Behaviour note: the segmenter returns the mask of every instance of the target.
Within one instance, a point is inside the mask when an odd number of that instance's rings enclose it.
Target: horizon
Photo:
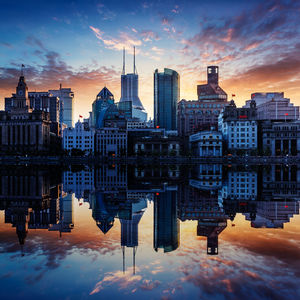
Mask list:
[[[126,50],[126,73],[130,73],[133,61],[132,54],[134,45],[136,49],[136,65],[139,76],[139,96],[149,116],[153,119],[153,72],[157,69],[171,68],[180,74],[180,99],[197,100],[197,84],[206,83],[206,69],[208,65],[218,65],[220,69],[220,85],[228,95],[235,94],[237,106],[241,106],[256,92],[282,92],[296,105],[300,105],[300,61],[298,57],[300,32],[299,20],[300,4],[295,1],[235,1],[200,1],[196,1],[140,2],[130,1],[125,4],[119,1],[89,1],[85,3],[68,1],[61,3],[57,1],[42,4],[38,1],[18,2],[11,3],[2,0],[0,52],[0,109],[4,109],[4,98],[12,95],[17,84],[21,65],[25,64],[25,75],[29,91],[39,91],[59,88],[59,84],[72,89],[75,94],[75,118],[80,114],[86,118],[99,91],[105,86],[113,93],[116,102],[120,100],[123,46]]]

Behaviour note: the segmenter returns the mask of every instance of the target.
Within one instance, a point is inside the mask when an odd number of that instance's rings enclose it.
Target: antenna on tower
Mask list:
[[[133,64],[133,73],[136,74],[137,72],[135,62],[135,45],[134,47],[134,51]]]
[[[125,75],[125,47],[123,47],[123,66],[122,75]]]

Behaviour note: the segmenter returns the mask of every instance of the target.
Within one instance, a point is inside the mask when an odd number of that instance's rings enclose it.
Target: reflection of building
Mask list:
[[[23,245],[29,229],[49,229],[54,225],[58,223],[60,213],[59,208],[59,188],[57,184],[51,186],[50,183],[49,173],[37,170],[33,168],[24,168],[8,169],[2,168],[0,175],[0,207],[5,210],[5,223],[11,223],[16,229],[20,244]]]
[[[276,122],[264,121],[261,126],[262,134],[262,145],[263,149],[273,156],[278,155],[290,155],[297,156],[300,150],[300,121],[282,122]]]
[[[158,70],[155,70],[154,77],[154,124],[156,128],[158,126],[167,130],[177,130],[177,114],[176,110],[178,101],[180,96],[180,82],[179,75],[176,71],[169,69],[165,68],[163,72],[159,73]]]
[[[129,247],[133,249],[133,260],[134,274],[135,272],[135,255],[137,250],[138,242],[138,225],[143,215],[145,210],[147,207],[147,203],[145,199],[141,199],[137,202],[132,203],[132,210],[131,215],[129,219],[123,218],[120,217],[121,229],[121,243],[123,255],[123,272],[125,269],[125,247]]]
[[[180,135],[188,136],[199,131],[204,130],[217,130],[218,120],[218,116],[223,108],[227,103],[227,95],[219,85],[218,79],[219,75],[219,68],[216,66],[209,66],[207,69],[207,84],[199,85],[197,86],[198,100],[194,100],[188,101],[183,99],[178,104],[178,131]]]
[[[255,220],[251,220],[247,214],[246,215],[247,220],[251,221],[251,227],[260,228],[283,228],[284,224],[290,222],[290,218],[294,216],[299,214],[299,201],[257,201],[257,209],[256,216]]]
[[[255,101],[251,101],[249,108],[237,108],[233,100],[231,100],[229,105],[225,106],[223,110],[219,116],[219,122],[218,127],[220,132],[222,132],[225,141],[229,150],[244,149],[242,150],[257,149],[257,125],[256,118],[257,114]]]
[[[71,88],[62,88],[62,85],[60,85],[60,89],[58,90],[49,90],[49,93],[53,95],[54,97],[58,97],[60,100],[60,120],[61,122],[66,124],[68,128],[69,127],[73,127],[74,125],[74,108],[73,110],[74,102],[74,94],[71,90]]]
[[[218,157],[222,156],[222,135],[220,132],[212,131],[204,131],[191,135],[189,138],[189,142],[190,140],[192,150],[194,155],[202,157],[207,157],[209,156]]]
[[[295,120],[299,119],[299,106],[295,106],[291,103],[289,98],[284,98],[284,93],[282,92],[280,93],[251,93],[251,100],[247,100],[245,107],[249,107],[252,100],[256,101],[257,113],[257,120]]]
[[[158,251],[158,248],[163,248],[165,252],[170,252],[175,250],[178,248],[180,241],[180,229],[179,222],[177,218],[177,191],[168,191],[168,190],[162,193],[156,193],[154,201],[154,247],[155,251]]]
[[[235,199],[248,200],[255,200],[257,197],[257,173],[253,171],[243,172],[235,172],[229,171],[227,179],[227,185],[224,185],[222,189],[223,198]]]
[[[9,111],[0,111],[0,150],[5,151],[18,151],[22,152],[27,151],[39,151],[48,150],[50,145],[50,113],[43,111],[33,111],[30,107],[30,101],[28,97],[28,88],[23,74],[21,74],[16,91],[11,98],[12,104]]]
[[[83,170],[76,172],[69,171],[65,171],[63,174],[63,188],[64,192],[68,193],[75,193],[75,197],[78,199],[83,198],[87,198],[90,193],[94,191],[94,173],[93,169],[86,169],[88,170]]]

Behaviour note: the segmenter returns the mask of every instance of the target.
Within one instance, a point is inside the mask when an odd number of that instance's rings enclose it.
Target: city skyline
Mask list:
[[[126,5],[118,1],[102,2],[90,1],[84,4],[77,2],[58,3],[54,1],[42,5],[35,1],[21,2],[17,5],[3,1],[1,13],[0,67],[0,109],[4,109],[4,99],[14,91],[16,79],[19,75],[21,63],[26,66],[25,75],[31,91],[45,91],[59,88],[59,84],[75,91],[75,117],[82,113],[86,118],[95,97],[103,87],[107,86],[119,102],[121,91],[122,55],[123,46],[127,52],[126,59],[127,71],[131,72],[133,46],[136,46],[136,64],[139,75],[139,96],[149,116],[153,117],[153,74],[155,69],[171,68],[179,73],[181,80],[181,99],[193,100],[197,99],[197,84],[206,83],[206,67],[213,64],[220,66],[220,83],[228,95],[236,94],[238,107],[255,92],[284,92],[292,102],[299,105],[300,83],[299,75],[300,62],[297,56],[300,47],[298,21],[300,10],[300,4],[295,1],[262,1],[240,2],[234,1],[197,2],[171,1],[163,3],[129,1]]]

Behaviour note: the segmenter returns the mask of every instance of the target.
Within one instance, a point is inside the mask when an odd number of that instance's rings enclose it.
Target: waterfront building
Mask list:
[[[74,125],[74,92],[70,89],[72,88],[62,88],[62,86],[60,83],[60,88],[57,90],[49,90],[49,92],[52,96],[57,97],[60,99],[60,121],[65,124],[69,127],[73,127]]]
[[[94,152],[95,142],[95,131],[93,128],[87,129],[84,127],[84,123],[80,122],[80,120],[77,120],[79,121],[75,124],[75,128],[70,128],[72,127],[66,128],[63,132],[63,149],[70,151],[73,149],[80,149],[80,150],[85,152],[86,153],[92,153]]]
[[[104,156],[126,156],[127,154],[127,134],[126,130],[121,129],[112,127],[107,127],[105,128],[101,128],[96,130],[95,148],[95,152],[99,155]]]
[[[251,100],[246,101],[245,107],[249,107],[252,100],[255,100],[257,109],[257,120],[276,120],[280,121],[295,120],[299,119],[299,106],[295,106],[291,103],[289,98],[285,98],[283,92],[278,93],[276,92],[271,93],[251,93]]]
[[[134,46],[133,67],[133,73],[125,74],[125,48],[123,51],[123,69],[121,77],[121,92],[120,105],[130,106],[131,117],[140,119],[140,121],[147,121],[147,114],[138,95],[138,75],[135,63],[135,48]]]
[[[191,146],[192,151],[194,155],[202,157],[218,157],[222,156],[222,135],[220,132],[214,131],[204,131],[196,133],[190,136],[189,139]]]
[[[218,122],[218,117],[222,110],[227,104],[227,94],[219,85],[219,66],[207,66],[207,84],[199,85],[197,87],[198,100],[187,100],[183,99],[178,102],[177,110],[178,130],[180,136],[188,136],[194,133],[204,130],[217,130]]]
[[[300,121],[298,120],[296,121],[283,122],[273,121],[275,122],[267,121],[263,121],[261,124],[261,140],[262,148],[268,155],[277,156],[287,155],[298,156],[300,149]]]
[[[128,130],[128,150],[130,154],[134,154],[155,155],[179,155],[180,149],[180,140],[175,131],[175,134],[171,131],[166,131],[162,128],[156,129],[151,129],[145,128],[143,129],[134,129]]]
[[[163,128],[167,130],[177,130],[177,104],[179,100],[180,94],[180,78],[179,74],[175,71],[170,69],[165,68],[163,72],[159,72],[156,68],[154,75],[154,126],[158,128]]]
[[[11,107],[6,111],[0,111],[0,151],[11,152],[46,151],[50,149],[50,127],[51,123],[50,118],[50,113],[48,112],[37,110],[33,111],[30,107],[30,100],[28,96],[28,88],[22,71],[16,90],[16,94],[13,94],[11,98]]]
[[[253,150],[257,149],[257,145],[258,143],[257,139],[258,127],[256,117],[257,119],[256,105],[254,99],[251,103],[249,108],[237,108],[235,104],[234,100],[231,100],[229,105],[225,106],[219,116],[219,121],[218,128],[222,135],[227,147],[228,151],[243,150]]]

